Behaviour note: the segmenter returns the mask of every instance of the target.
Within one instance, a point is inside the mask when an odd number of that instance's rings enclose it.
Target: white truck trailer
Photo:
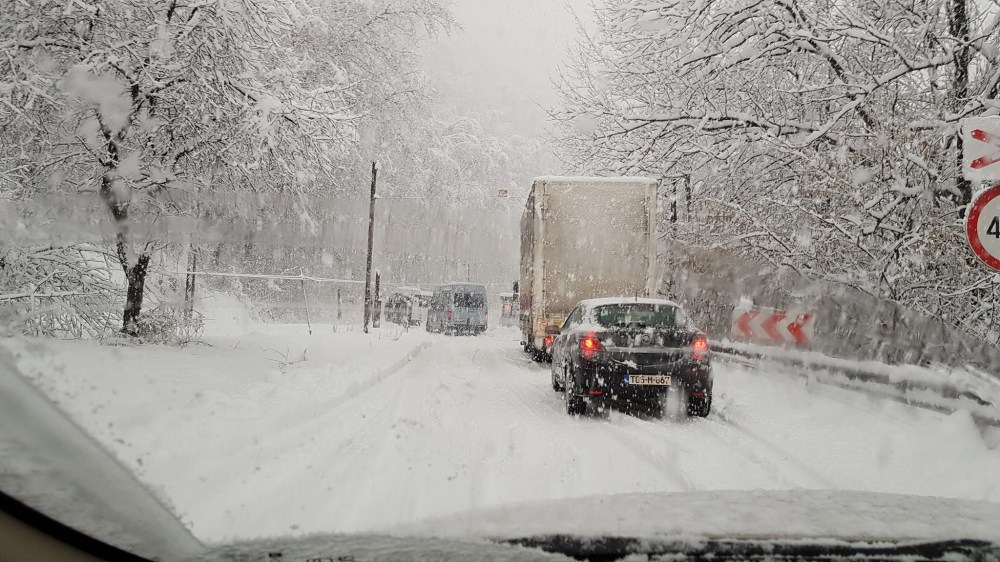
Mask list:
[[[537,360],[548,360],[552,338],[570,311],[580,300],[599,297],[654,296],[658,283],[656,272],[656,217],[657,181],[639,177],[565,177],[552,176],[535,178],[521,220],[521,243],[519,297],[520,310],[519,323],[524,349]]]

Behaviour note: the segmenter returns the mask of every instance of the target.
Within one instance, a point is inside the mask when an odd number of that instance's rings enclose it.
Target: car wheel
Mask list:
[[[576,395],[575,384],[575,377],[567,371],[563,388],[565,408],[568,415],[582,415],[586,413],[587,405],[583,398]]]
[[[687,415],[695,417],[706,417],[710,414],[712,401],[711,392],[707,392],[703,397],[689,397],[687,407]]]

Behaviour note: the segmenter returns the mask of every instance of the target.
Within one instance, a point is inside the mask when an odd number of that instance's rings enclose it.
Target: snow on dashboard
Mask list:
[[[566,534],[587,537],[611,536],[640,538],[679,537],[782,539],[899,540],[946,540],[959,538],[1000,541],[1000,504],[891,494],[816,490],[756,491],[715,491],[621,494],[539,502],[439,519],[396,529],[392,534],[422,536],[511,538],[557,534]]]

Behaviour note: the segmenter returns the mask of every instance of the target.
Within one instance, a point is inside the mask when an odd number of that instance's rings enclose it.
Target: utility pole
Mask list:
[[[364,333],[368,333],[372,302],[371,295],[371,275],[373,256],[373,236],[376,193],[376,185],[378,169],[377,162],[372,162],[372,174],[368,233],[365,281],[364,314]]]
[[[379,329],[381,320],[381,301],[380,278],[380,274],[377,270],[375,276],[375,292],[373,302],[374,306],[373,311],[373,317],[372,326]]]

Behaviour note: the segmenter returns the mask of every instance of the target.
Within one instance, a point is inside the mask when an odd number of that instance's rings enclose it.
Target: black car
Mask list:
[[[643,407],[658,416],[665,415],[667,395],[677,396],[689,415],[704,417],[710,413],[713,383],[707,337],[696,328],[678,304],[667,300],[634,298],[594,299],[581,301],[567,317],[553,344],[552,389],[564,392],[567,413],[575,415],[586,413],[589,404],[598,402],[623,404],[627,407]]]

